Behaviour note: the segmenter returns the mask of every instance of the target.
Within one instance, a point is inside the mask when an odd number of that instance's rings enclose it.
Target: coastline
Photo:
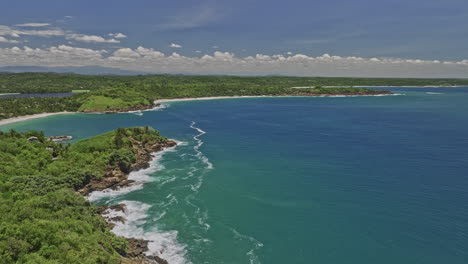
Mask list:
[[[21,116],[11,118],[0,120],[0,126],[13,123],[29,120],[34,119],[51,116],[56,115],[69,114],[73,114],[76,112],[70,112],[65,111],[61,112],[45,113],[31,115]]]
[[[142,188],[143,184],[148,181],[146,173],[156,171],[157,167],[153,166],[156,160],[158,160],[165,151],[169,151],[178,145],[177,141],[169,139],[150,146],[141,144],[137,141],[133,142],[135,148],[138,149],[135,162],[131,166],[130,171],[125,172],[118,168],[109,169],[104,177],[98,180],[92,180],[76,192],[93,204],[103,197],[117,195],[133,191]],[[133,201],[124,201],[117,204],[106,206],[102,205],[98,207],[98,213],[108,224],[112,233],[126,238],[128,243],[128,252],[122,256],[122,263],[129,264],[149,264],[153,263],[162,264],[168,264],[167,256],[161,251],[153,249],[158,242],[137,232],[128,234],[126,223],[133,220],[128,218],[136,210],[132,206]],[[138,208],[144,205],[138,204]]]
[[[164,103],[184,101],[194,101],[211,100],[226,99],[249,98],[290,98],[288,97],[294,98],[299,97],[303,98],[308,97],[359,97],[374,96],[378,97],[383,96],[391,96],[402,95],[400,94],[393,94],[395,93],[389,94],[383,93],[381,94],[371,94],[365,95],[367,94],[357,95],[338,95],[340,94],[326,95],[322,94],[318,95],[270,95],[248,96],[220,96],[204,97],[184,98],[162,99],[155,100],[153,104],[159,104]]]
[[[373,96],[390,96],[401,95],[399,94],[389,94],[384,93],[380,94],[375,94],[339,95],[340,94],[326,95],[323,94],[319,95],[269,95],[247,96],[222,96],[202,97],[184,98],[162,99],[155,100],[153,105],[150,107],[142,107],[136,111],[134,108],[124,111],[118,111],[88,112],[72,112],[64,111],[60,112],[44,113],[16,117],[0,120],[0,126],[24,121],[34,119],[56,115],[69,114],[81,113],[88,114],[101,114],[124,113],[129,113],[141,111],[149,111],[160,108],[159,104],[164,103],[184,101],[213,100],[225,99],[248,98],[266,98],[285,97],[283,98],[292,97],[350,97]]]

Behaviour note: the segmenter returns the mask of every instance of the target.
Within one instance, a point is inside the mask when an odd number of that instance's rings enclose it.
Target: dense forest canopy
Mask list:
[[[401,86],[405,85],[416,86],[435,85],[439,86],[468,85],[468,79],[416,79],[382,78],[343,78],[321,77],[292,77],[276,76],[254,77],[222,76],[199,76],[177,75],[146,75],[128,76],[106,75],[89,75],[46,73],[0,73],[0,93],[35,93],[68,92],[75,90],[95,90],[106,87],[131,87],[153,92],[153,96],[168,97],[183,96],[186,89],[197,90],[225,91],[242,89],[267,88],[287,88],[301,86]]]
[[[41,132],[19,133],[15,131],[0,132],[0,264],[7,263],[121,263],[121,255],[125,255],[127,250],[126,240],[111,233],[105,221],[97,213],[96,208],[75,192],[92,180],[104,177],[106,170],[118,168],[127,173],[138,152],[131,142],[139,142],[143,144],[157,144],[168,141],[152,128],[144,128],[123,128],[70,145],[58,144],[47,140]]]

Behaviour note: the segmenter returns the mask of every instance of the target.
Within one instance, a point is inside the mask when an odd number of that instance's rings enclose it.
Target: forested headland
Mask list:
[[[158,99],[187,98],[218,96],[250,96],[269,95],[273,96],[288,95],[314,96],[321,95],[368,95],[390,93],[385,91],[365,88],[356,88],[352,86],[421,86],[430,85],[441,86],[468,85],[468,80],[458,79],[420,79],[352,78],[296,77],[270,76],[266,77],[208,76],[166,75],[145,75],[131,76],[60,74],[52,73],[0,73],[0,93],[62,93],[76,91],[90,91],[69,97],[57,98],[0,98],[0,119],[47,112],[75,111],[88,112],[114,112],[147,109],[153,107],[153,102]]]
[[[85,194],[97,188],[107,188],[125,181],[128,172],[144,167],[151,157],[151,153],[167,147],[174,146],[175,142],[162,137],[156,130],[148,127],[123,128],[70,145],[58,144],[48,140],[41,132],[33,132],[19,133],[15,131],[0,132],[0,263],[122,263],[147,263],[131,252],[131,246],[126,238],[114,236],[106,222],[98,213],[98,208],[87,201],[80,193]]]

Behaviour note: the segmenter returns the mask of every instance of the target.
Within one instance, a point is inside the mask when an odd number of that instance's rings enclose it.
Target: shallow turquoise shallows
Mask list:
[[[167,108],[143,113],[102,115],[80,114],[54,116],[3,126],[2,129],[43,130],[49,135],[71,135],[78,140],[121,127],[150,125],[159,130],[163,135],[180,141],[177,147],[157,155],[149,169],[130,175],[137,183],[130,189],[96,194],[89,198],[99,204],[127,203],[127,223],[116,226],[116,234],[154,239],[149,248],[174,263],[229,263],[236,264],[249,263],[282,264],[286,263],[323,264],[355,263],[362,264],[468,263],[468,88],[393,88],[400,96],[315,98],[265,98],[175,102],[167,104]]]

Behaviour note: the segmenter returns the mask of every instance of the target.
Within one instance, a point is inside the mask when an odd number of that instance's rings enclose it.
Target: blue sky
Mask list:
[[[4,25],[3,36],[0,28],[0,48],[24,47],[44,49],[61,45],[92,50],[107,50],[102,54],[104,58],[119,49],[126,48],[134,50],[140,47],[156,50],[169,56],[173,52],[191,59],[207,54],[214,57],[213,52],[227,52],[241,59],[259,54],[291,56],[295,54],[302,54],[313,58],[328,54],[333,56],[388,59],[392,58],[431,61],[435,60],[461,62],[468,59],[468,2],[460,0],[352,0],[307,1],[303,0],[277,1],[254,0],[220,1],[159,1],[153,0],[115,1],[16,0],[1,4],[0,25]],[[46,36],[29,32],[18,37],[6,34],[8,30],[60,30],[65,33]],[[14,25],[26,23],[46,23],[50,25],[38,27],[19,27]],[[108,33],[121,33],[127,37],[116,38]],[[104,41],[83,36],[103,37]],[[457,73],[465,74],[467,69],[458,69]],[[4,55],[3,59],[11,59],[10,55]],[[1,65],[8,64],[2,60]]]

